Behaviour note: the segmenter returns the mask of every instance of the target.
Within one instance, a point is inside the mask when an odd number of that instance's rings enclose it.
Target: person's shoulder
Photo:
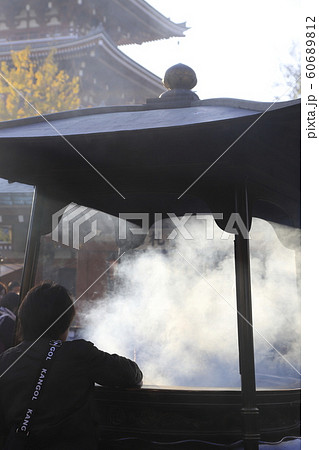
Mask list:
[[[13,314],[8,308],[4,307],[0,307],[0,320],[8,320],[6,319],[12,320],[14,319],[14,315]]]
[[[20,354],[24,352],[25,348],[25,343],[23,342],[9,348],[6,350],[1,354],[2,358],[2,359],[7,358],[19,356]]]
[[[65,346],[77,348],[89,348],[95,345],[91,342],[84,339],[73,339],[75,340],[66,341],[62,344]]]
[[[17,345],[9,348],[0,354],[0,374],[1,374],[3,370],[4,370],[17,359],[22,355],[24,351],[24,347],[23,343],[21,343]]]
[[[87,354],[92,352],[93,351],[97,350],[93,343],[84,339],[75,339],[77,340],[67,341],[63,343],[64,350],[71,353],[75,356],[77,355],[82,356],[83,354]]]

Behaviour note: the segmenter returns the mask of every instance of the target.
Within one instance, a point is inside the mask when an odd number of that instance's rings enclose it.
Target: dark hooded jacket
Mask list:
[[[83,340],[76,340],[63,343],[61,348],[56,352],[52,366],[49,371],[32,421],[28,447],[33,450],[69,449],[86,450],[96,448],[96,426],[92,412],[92,396],[95,383],[110,387],[139,387],[142,383],[142,373],[134,361],[116,355],[112,355],[99,350],[90,342]],[[45,357],[49,348],[49,339],[41,339],[35,343],[24,341],[17,346],[9,349],[0,355],[0,410],[3,422],[2,428],[7,433],[14,426],[19,425],[25,415],[28,406]]]

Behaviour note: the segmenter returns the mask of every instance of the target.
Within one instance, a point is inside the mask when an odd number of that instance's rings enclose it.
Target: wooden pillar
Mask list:
[[[237,233],[235,237],[235,260],[236,282],[237,307],[239,358],[241,379],[242,397],[242,407],[241,411],[244,446],[245,450],[258,450],[260,437],[258,423],[259,410],[256,405],[256,390],[253,335],[252,318],[251,289],[249,244],[248,233],[250,225],[248,205],[247,189],[243,186],[236,189],[235,200],[235,208],[241,219],[236,223]]]

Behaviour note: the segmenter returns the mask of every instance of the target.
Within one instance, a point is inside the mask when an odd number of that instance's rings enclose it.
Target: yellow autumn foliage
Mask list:
[[[57,65],[54,60],[54,50],[52,50],[41,65],[33,62],[30,57],[30,48],[29,47],[20,51],[12,52],[12,64],[8,65],[6,62],[2,62],[0,68],[0,120],[8,120],[56,112],[66,110],[76,109],[80,106],[79,91],[79,77],[70,78],[63,70],[59,70]]]

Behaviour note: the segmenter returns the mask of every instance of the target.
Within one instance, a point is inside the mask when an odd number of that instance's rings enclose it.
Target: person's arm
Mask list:
[[[141,387],[142,383],[143,375],[137,364],[131,360],[116,354],[110,354],[97,349],[91,342],[86,342],[87,346],[87,353],[90,375],[94,382],[105,386],[116,387]]]

